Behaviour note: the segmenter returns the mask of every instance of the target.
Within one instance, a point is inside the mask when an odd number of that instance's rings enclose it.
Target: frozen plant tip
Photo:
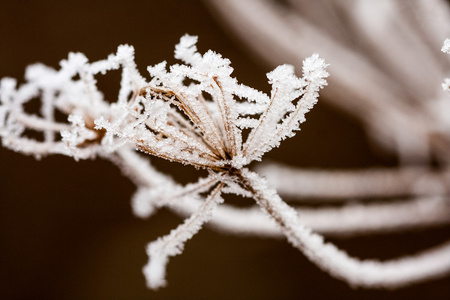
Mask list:
[[[99,156],[112,160],[139,188],[132,200],[133,210],[139,217],[149,217],[158,207],[166,206],[189,216],[179,227],[148,245],[149,262],[143,269],[149,288],[156,289],[166,285],[165,272],[169,257],[180,254],[186,242],[208,221],[225,228],[236,221],[243,212],[224,203],[223,194],[233,194],[253,198],[265,215],[250,209],[242,228],[256,224],[255,232],[269,224],[283,233],[290,243],[326,272],[355,286],[395,288],[447,274],[450,269],[449,243],[413,256],[385,262],[356,259],[323,240],[321,236],[307,227],[294,209],[285,203],[264,179],[246,167],[253,161],[260,161],[264,154],[280,144],[282,140],[295,135],[308,112],[317,101],[319,90],[327,84],[327,64],[316,53],[303,61],[302,78],[297,77],[292,66],[282,65],[266,75],[272,87],[270,95],[238,83],[231,75],[232,71],[229,60],[212,51],[201,54],[196,49],[197,37],[184,35],[176,47],[175,57],[184,63],[167,67],[165,62],[147,68],[152,80],[147,80],[139,74],[134,62],[134,49],[129,46],[119,46],[117,53],[104,60],[91,63],[81,54],[71,54],[68,60],[62,62],[60,72],[38,65],[27,70],[27,83],[16,89],[14,80],[2,79],[0,113],[1,135],[4,146],[23,153],[41,156],[52,153],[59,153],[72,156],[78,159]],[[172,161],[208,170],[208,176],[190,184],[183,186],[152,168],[148,161],[135,154],[136,150]],[[95,76],[120,67],[122,71],[121,88],[116,102],[108,103],[96,88]],[[22,105],[39,94],[43,103],[40,117],[25,114]],[[38,140],[26,137],[25,128],[44,132],[44,140]],[[54,120],[55,110],[67,114],[69,123],[59,123]]]

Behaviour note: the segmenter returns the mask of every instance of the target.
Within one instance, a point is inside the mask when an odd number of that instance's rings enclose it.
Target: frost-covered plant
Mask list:
[[[144,270],[148,286],[154,289],[166,285],[165,270],[169,257],[181,253],[185,243],[209,220],[223,230],[270,235],[284,234],[290,243],[326,272],[355,286],[370,287],[400,287],[427,279],[442,276],[450,270],[449,243],[413,256],[385,262],[353,258],[324,240],[322,236],[312,231],[301,219],[312,215],[305,211],[301,214],[284,202],[262,177],[246,167],[253,161],[260,161],[263,154],[278,146],[283,139],[293,136],[318,98],[318,91],[326,85],[327,65],[316,53],[303,61],[303,77],[296,77],[292,66],[282,65],[266,75],[272,87],[270,96],[241,84],[231,76],[232,70],[229,60],[212,51],[201,54],[196,49],[197,38],[185,35],[176,47],[175,56],[184,63],[168,67],[164,62],[148,68],[152,80],[147,80],[139,74],[134,62],[134,49],[129,46],[119,46],[117,53],[104,60],[91,63],[81,54],[70,54],[68,59],[61,62],[61,69],[58,71],[39,65],[29,67],[26,74],[27,82],[18,88],[13,79],[2,79],[0,89],[0,133],[4,146],[19,152],[41,156],[56,153],[72,156],[77,159],[99,156],[109,159],[137,184],[138,190],[132,200],[133,210],[139,217],[149,217],[158,207],[166,206],[183,215],[190,215],[182,224],[167,235],[149,244],[147,250],[149,261]],[[209,175],[183,187],[155,169],[134,150],[207,170]],[[116,102],[109,104],[96,87],[95,77],[110,70],[122,68],[121,88]],[[423,205],[414,205],[377,207],[352,211],[357,215],[383,216],[382,221],[389,220],[391,215],[382,214],[391,210],[415,212],[424,217]],[[254,208],[241,210],[223,203],[222,194],[235,194],[254,199],[264,214]],[[39,96],[43,104],[40,116],[28,115],[22,105]],[[438,199],[430,199],[431,203],[424,211],[445,211],[441,221],[446,217],[446,204]],[[68,116],[68,123],[54,121],[57,110]],[[315,214],[318,220],[332,219],[334,211]],[[338,228],[340,224],[329,222],[320,230]],[[29,130],[43,132],[42,140],[29,134]],[[350,213],[347,208],[338,214]],[[349,225],[348,232],[356,227]]]

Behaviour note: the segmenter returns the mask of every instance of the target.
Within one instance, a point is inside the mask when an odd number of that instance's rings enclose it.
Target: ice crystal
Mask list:
[[[441,51],[445,53],[450,54],[450,39],[446,39],[442,47]],[[443,83],[442,84],[443,90],[449,92],[450,92],[450,78],[445,78]]]
[[[443,46],[442,47],[441,51],[445,53],[450,54],[450,39],[446,39],[444,42]]]

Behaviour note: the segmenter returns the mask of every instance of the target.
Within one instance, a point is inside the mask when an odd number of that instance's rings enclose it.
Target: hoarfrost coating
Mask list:
[[[149,244],[146,250],[150,260],[143,270],[149,288],[156,289],[166,284],[166,266],[169,257],[180,254],[186,242],[208,221],[220,229],[231,232],[272,236],[285,235],[289,242],[330,275],[345,281],[354,286],[395,288],[446,275],[450,269],[450,243],[442,245],[407,258],[383,262],[353,258],[333,245],[325,242],[315,229],[333,234],[366,232],[407,227],[433,226],[448,222],[448,204],[443,198],[427,197],[427,205],[419,205],[415,202],[403,205],[362,206],[359,211],[352,207],[301,212],[302,219],[296,210],[284,202],[262,177],[246,168],[251,161],[261,161],[263,155],[289,137],[293,137],[305,120],[305,114],[317,103],[318,93],[327,83],[327,64],[316,53],[303,61],[302,77],[297,77],[291,65],[281,65],[267,75],[272,88],[270,95],[241,84],[231,76],[233,70],[229,60],[210,50],[202,55],[196,49],[197,37],[184,35],[176,47],[175,56],[184,63],[168,66],[165,62],[149,67],[150,81],[141,76],[134,62],[134,48],[127,45],[119,46],[117,52],[104,60],[90,63],[82,53],[70,54],[67,60],[62,61],[59,71],[37,64],[28,68],[26,74],[27,82],[18,88],[14,79],[1,80],[0,131],[3,145],[15,151],[40,157],[51,154],[63,154],[79,159],[92,158],[98,156],[108,159],[119,167],[139,188],[132,200],[133,210],[138,217],[147,217],[164,205],[187,217],[185,222],[165,236]],[[149,161],[138,155],[135,150],[176,162],[208,170],[208,176],[183,186],[153,168]],[[97,88],[95,77],[114,69],[122,69],[121,85],[117,101],[109,103]],[[239,209],[224,203],[224,194],[233,194],[253,198],[260,209]],[[42,103],[41,116],[27,114],[22,106],[35,97],[40,97]],[[415,213],[415,223],[403,217],[397,223],[373,221],[393,219],[391,214],[404,209]],[[358,213],[363,230],[357,231],[358,224],[343,222],[344,226],[336,226],[335,217],[350,219],[349,212]],[[57,110],[67,116],[67,122],[57,122],[55,116]],[[30,129],[44,134],[42,140],[26,134]],[[439,211],[443,217],[431,220],[426,216]]]

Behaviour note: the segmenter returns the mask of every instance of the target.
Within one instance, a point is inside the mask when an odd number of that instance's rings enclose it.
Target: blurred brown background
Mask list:
[[[146,289],[141,269],[146,262],[145,245],[178,225],[182,220],[164,209],[147,221],[133,217],[129,202],[135,187],[111,164],[102,160],[76,162],[70,158],[54,156],[39,160],[0,148],[0,299],[379,299],[450,299],[449,278],[438,280],[395,291],[380,291],[354,290],[319,270],[283,240],[269,240],[250,237],[235,237],[204,229],[187,244],[183,254],[170,260],[168,271],[169,287],[156,292]],[[201,52],[212,49],[231,59],[234,73],[240,82],[268,92],[265,73],[271,70],[229,35],[202,1],[41,1],[1,0],[0,5],[0,77],[9,76],[21,80],[28,64],[40,62],[56,68],[60,60],[67,57],[69,51],[83,52],[92,61],[104,58],[115,50],[118,45],[126,43],[135,46],[137,64],[144,75],[147,66],[166,60],[173,64],[173,48],[184,33],[199,35],[199,48]],[[377,165],[391,166],[396,164],[396,158],[381,155],[369,145],[359,124],[320,102],[308,116],[301,132],[264,157],[305,167],[336,168],[360,168]],[[332,240],[352,254],[364,258],[374,257],[384,259],[406,254],[437,244],[450,236],[448,227],[436,230],[341,240]],[[197,171],[157,160],[153,160],[165,171],[186,182]],[[98,81],[107,97],[113,97],[118,90],[119,77],[113,74]]]

